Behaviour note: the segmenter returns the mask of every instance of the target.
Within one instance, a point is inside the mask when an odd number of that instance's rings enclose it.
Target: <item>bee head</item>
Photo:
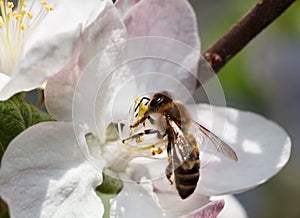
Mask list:
[[[149,103],[148,110],[148,112],[157,112],[161,106],[166,104],[172,102],[172,97],[171,99],[170,94],[164,91],[164,92],[154,94]]]

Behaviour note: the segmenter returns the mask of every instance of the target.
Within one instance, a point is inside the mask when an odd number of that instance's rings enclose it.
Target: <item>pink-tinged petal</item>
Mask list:
[[[103,208],[101,200],[97,197],[95,189],[102,181],[102,174],[91,165],[87,158],[87,146],[84,142],[84,138],[85,132],[79,126],[75,126],[71,123],[57,122],[47,122],[34,125],[23,132],[12,141],[5,152],[2,160],[0,174],[0,197],[8,203],[11,217],[98,217],[103,215]],[[80,135],[75,136],[74,130],[78,131]]]
[[[10,80],[1,91],[0,100],[5,100],[7,99],[16,93],[23,91],[28,91],[41,86],[44,81],[50,76],[60,71],[71,59],[76,48],[80,35],[81,27],[79,27],[73,31],[66,34],[62,34],[58,35],[50,40],[46,43],[44,42],[36,44],[22,59],[19,66],[15,70]]]
[[[119,10],[123,17],[124,16],[125,16],[129,9],[142,0],[117,0],[115,3],[116,8]]]
[[[131,8],[124,20],[128,33],[129,38],[141,37],[150,36],[157,36],[171,38],[185,43],[197,50],[200,51],[200,44],[197,27],[196,18],[195,14],[191,6],[188,1],[176,0],[165,1],[157,0],[144,0],[139,3],[134,7]]]
[[[219,213],[221,212],[224,207],[225,202],[223,201],[225,200],[217,200],[219,201],[214,201],[199,209],[182,217],[187,218],[214,218],[218,217]]]
[[[45,104],[48,111],[54,119],[58,120],[71,121],[72,119],[72,103],[74,92],[76,85],[80,69],[79,68],[77,62],[77,58],[74,58],[65,68],[55,75],[48,80],[47,85],[45,91]]]
[[[211,200],[215,201],[218,200],[224,200],[225,202],[225,206],[218,216],[218,218],[230,218],[234,217],[241,218],[246,218],[248,217],[246,212],[245,210],[239,201],[234,197],[230,195],[226,195],[226,196],[211,197]]]
[[[200,40],[198,34],[196,19],[194,12],[188,1],[176,0],[167,1],[155,0],[145,0],[138,3],[129,10],[124,20],[128,33],[128,39],[134,39],[141,36],[143,38],[132,41],[136,45],[128,48],[129,55],[132,54],[139,58],[130,64],[130,71],[134,73],[138,71],[138,74],[153,72],[166,74],[174,80],[175,79],[180,83],[181,87],[191,92],[195,90],[197,70],[200,53]],[[159,83],[163,84],[167,84],[170,79],[160,78],[159,80],[149,81],[144,79],[144,83],[152,87]],[[177,90],[179,86],[175,87],[170,90]],[[178,98],[182,101],[187,99]],[[183,42],[186,46],[180,44]],[[180,91],[175,92],[180,94]]]
[[[107,46],[124,39],[125,35],[125,29],[117,11],[112,4],[108,1],[104,11],[102,12],[92,24],[87,27],[82,36],[80,43],[79,48],[75,53],[73,59],[61,72],[49,79],[45,92],[46,100],[46,105],[49,112],[53,117],[59,120],[72,120],[72,103],[75,87],[77,93],[74,99],[74,107],[76,111],[73,113],[74,121],[87,123],[91,128],[94,124],[94,115],[92,112],[94,108],[95,95],[97,94],[98,85],[101,84],[107,75],[105,71],[107,65],[116,66],[117,57],[113,51],[108,58],[100,60],[104,63],[99,62],[99,67],[97,66],[91,70],[92,72],[86,76],[81,74],[87,63],[92,60],[95,56]],[[79,85],[77,83],[81,75]]]
[[[231,193],[237,193],[248,190],[264,182],[279,172],[289,159],[291,148],[291,141],[289,137],[282,127],[272,121],[251,112],[237,110],[237,109],[212,106],[202,104],[197,106],[197,111],[189,107],[192,115],[195,120],[213,132],[233,148],[238,157],[238,161],[234,161],[223,156],[205,153],[205,145],[199,145],[202,159],[201,176],[196,191],[198,193],[209,195],[219,195]]]
[[[178,217],[183,216],[204,207],[210,202],[208,196],[194,194],[187,198],[183,200],[179,195],[174,185],[170,185],[165,176],[165,169],[167,165],[167,160],[165,159],[160,161],[156,160],[151,160],[144,158],[138,158],[129,163],[128,172],[131,172],[130,176],[133,180],[137,182],[145,188],[145,190],[147,186],[149,193],[153,193],[155,199],[157,199],[157,203],[160,207],[165,217]],[[148,181],[145,181],[145,177],[149,179]],[[147,184],[151,182],[151,186]]]
[[[114,6],[111,1],[107,1],[105,8],[99,15],[96,20],[89,25],[84,31],[83,40],[80,52],[79,63],[82,69],[100,52],[105,48],[113,46],[118,43],[121,43],[126,37],[126,32],[125,27],[117,9]]]
[[[35,29],[34,34],[31,35],[25,48],[25,51],[27,51],[34,45],[39,41],[50,41],[47,39],[54,37],[58,34],[63,33],[67,33],[71,31],[76,28],[80,24],[87,25],[95,19],[95,14],[98,15],[103,10],[105,6],[106,0],[101,0],[97,1],[93,0],[85,0],[87,1],[75,0],[70,1],[68,0],[59,0],[61,1],[53,0],[48,0],[48,5],[54,7],[54,10],[49,12],[45,18],[39,26]],[[40,4],[40,1],[33,0],[39,4]],[[30,5],[30,3],[27,4]]]
[[[162,191],[156,190],[156,194],[158,199],[159,204],[165,216],[170,218],[175,217],[181,217],[181,216],[185,217],[186,214],[195,214],[193,213],[199,214],[199,210],[206,207],[206,206],[209,202],[209,197],[205,196],[195,195],[193,195],[188,198],[184,200],[180,198],[180,196],[176,193],[172,192]],[[211,212],[213,212],[212,207],[207,209],[204,209],[204,211],[212,210]]]
[[[153,95],[153,93],[165,90],[171,91],[176,99],[185,100],[191,96],[191,91],[187,86],[192,85],[187,83],[187,79],[191,74],[189,70],[190,65],[184,62],[191,57],[198,57],[198,55],[192,56],[194,50],[180,42],[164,38],[150,37],[127,40],[123,43],[117,44],[104,50],[88,64],[83,74],[77,87],[75,101],[73,105],[73,109],[87,106],[81,102],[86,102],[90,105],[89,111],[84,112],[85,116],[90,116],[89,120],[95,122],[101,132],[98,133],[102,138],[107,124],[113,121],[123,120],[127,121],[128,112],[136,96]],[[170,54],[170,48],[174,49],[178,48],[182,52]],[[79,115],[84,110],[77,110]],[[157,47],[161,49],[153,49]]]
[[[152,196],[144,189],[140,185],[133,183],[128,182],[124,182],[124,187],[114,200],[111,202],[111,206],[110,217],[126,218],[128,217],[132,218],[149,217],[163,217],[162,211],[156,203]]]

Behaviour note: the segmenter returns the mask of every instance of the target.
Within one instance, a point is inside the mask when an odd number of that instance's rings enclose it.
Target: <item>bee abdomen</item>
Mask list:
[[[180,166],[176,169],[175,170],[175,181],[178,192],[182,199],[184,199],[186,198],[193,193],[197,185],[200,175],[199,169],[200,167],[200,163],[198,159],[196,162],[195,160],[195,165],[190,169],[185,169],[181,166]]]

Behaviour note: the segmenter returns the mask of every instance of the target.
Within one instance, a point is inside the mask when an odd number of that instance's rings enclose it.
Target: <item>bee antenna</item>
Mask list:
[[[134,111],[136,112],[143,100],[147,100],[148,102],[144,105],[147,105],[150,100],[150,98],[146,97],[142,97],[137,106],[136,106]]]

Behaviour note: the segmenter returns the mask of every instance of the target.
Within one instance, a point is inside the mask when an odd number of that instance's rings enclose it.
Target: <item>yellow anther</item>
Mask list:
[[[21,30],[24,30],[22,31],[26,30],[26,26],[23,24],[21,24]]]
[[[50,6],[46,6],[48,5],[44,6],[44,8],[48,11],[53,11],[54,9],[54,7]]]
[[[18,14],[15,10],[12,14],[13,17],[16,17]]]
[[[7,2],[7,7],[8,9],[12,9],[14,6],[13,2]]]
[[[140,102],[140,98],[141,97],[137,96],[134,101],[135,103],[139,103]]]
[[[164,151],[159,147],[157,150],[157,153],[160,154]]]
[[[15,18],[18,20],[20,20],[24,17],[20,14],[16,14],[18,15],[15,15]]]
[[[32,19],[33,16],[32,15],[30,12],[28,12],[26,13],[29,19]]]
[[[145,112],[146,111],[148,107],[144,105],[141,105],[140,107],[140,111],[143,112]]]
[[[144,141],[144,138],[142,137],[138,137],[140,138],[136,138],[136,143],[140,143]]]
[[[156,153],[156,148],[152,147],[151,149],[151,153],[153,157]]]
[[[23,17],[26,13],[26,11],[22,10],[21,13]]]
[[[47,6],[47,1],[41,1],[41,4],[45,6],[46,4]]]

